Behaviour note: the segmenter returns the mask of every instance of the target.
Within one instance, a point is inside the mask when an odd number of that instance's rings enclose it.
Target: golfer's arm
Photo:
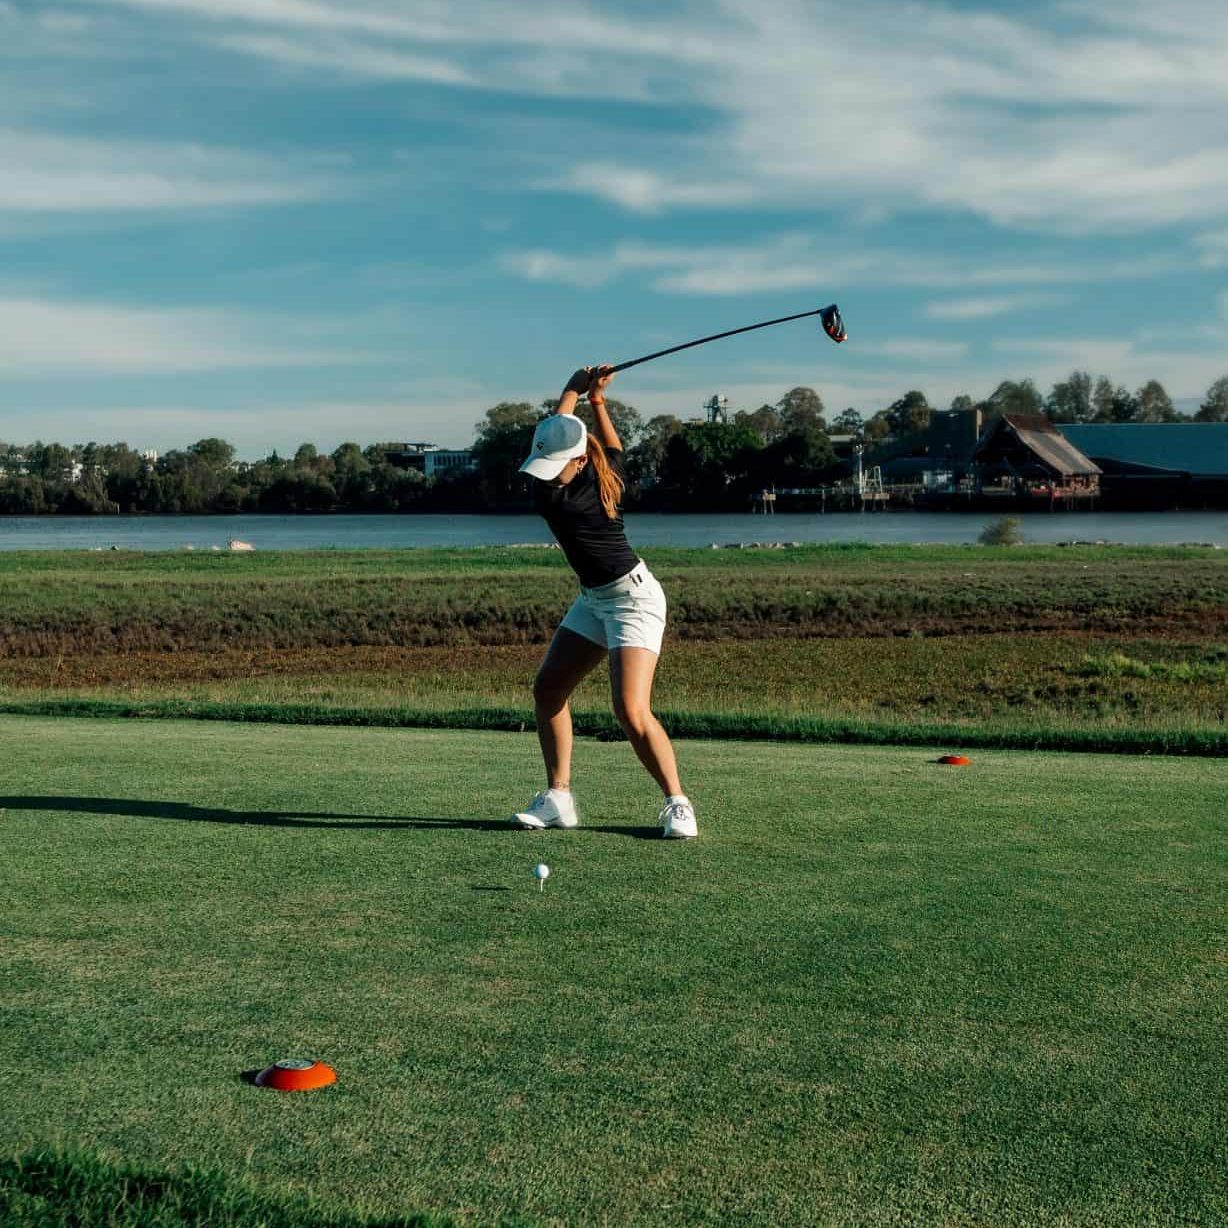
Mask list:
[[[594,431],[600,443],[606,448],[611,448],[622,450],[622,444],[603,400],[593,402],[590,397],[590,404],[593,409],[595,421],[595,427]]]
[[[574,414],[579,398],[577,393],[570,391],[564,391],[558,403],[554,412],[558,414]]]

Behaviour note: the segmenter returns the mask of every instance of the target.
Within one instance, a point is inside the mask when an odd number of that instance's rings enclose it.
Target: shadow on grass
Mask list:
[[[451,829],[508,833],[520,835],[529,834],[505,819],[448,818],[444,817],[378,817],[316,812],[280,811],[248,811],[199,806],[171,801],[65,796],[0,796],[0,809],[109,815],[184,821],[298,828],[377,830]],[[644,838],[661,834],[657,827],[606,826],[585,826],[584,831]]]
[[[503,820],[435,817],[379,817],[333,813],[289,811],[249,811],[200,806],[171,801],[65,796],[0,796],[0,808],[19,810],[112,815],[185,821],[301,828],[350,828],[358,830],[387,829],[457,828],[488,831],[515,831],[514,827]]]

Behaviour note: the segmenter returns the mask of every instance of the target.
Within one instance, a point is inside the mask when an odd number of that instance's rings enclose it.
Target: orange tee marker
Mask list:
[[[337,1081],[336,1071],[326,1064],[318,1061],[301,1059],[285,1059],[278,1061],[261,1071],[254,1080],[256,1085],[286,1091],[299,1091],[312,1090],[333,1084]]]

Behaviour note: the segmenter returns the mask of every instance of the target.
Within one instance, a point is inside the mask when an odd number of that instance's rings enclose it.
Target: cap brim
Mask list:
[[[519,472],[527,474],[541,480],[552,480],[560,474],[572,458],[568,457],[559,458],[533,457],[526,461],[520,468]]]

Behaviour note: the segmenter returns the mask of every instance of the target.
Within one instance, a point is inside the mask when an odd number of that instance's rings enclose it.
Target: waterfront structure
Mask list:
[[[1122,423],[1062,424],[1061,433],[1102,469],[1102,492],[1107,506],[1162,508],[1187,507],[1228,507],[1228,423]]]
[[[1049,418],[1043,415],[1005,414],[993,420],[981,436],[973,454],[978,476],[978,493],[982,501],[995,500],[1038,507],[1071,506],[1089,506],[1099,497],[1101,469],[1062,434]]]

